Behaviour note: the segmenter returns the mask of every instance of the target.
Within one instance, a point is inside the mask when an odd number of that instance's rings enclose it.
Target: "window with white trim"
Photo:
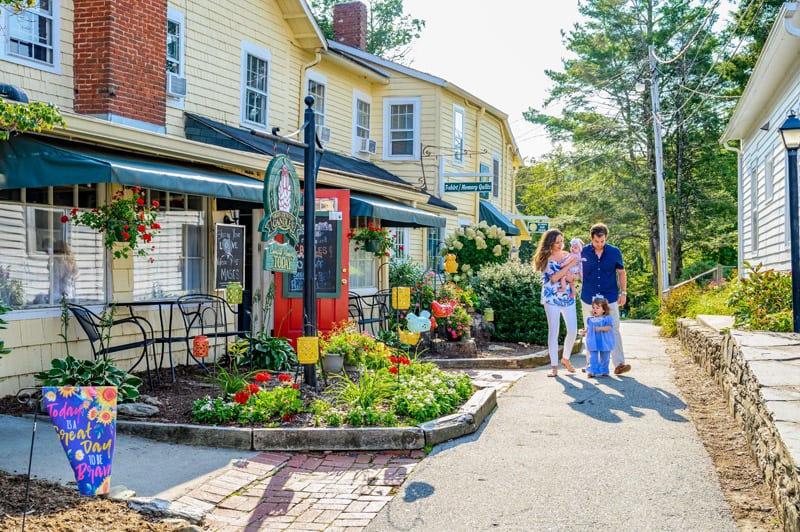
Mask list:
[[[33,7],[24,9],[16,13],[11,9],[2,9],[3,30],[1,34],[6,44],[2,47],[4,59],[16,63],[42,68],[56,72],[59,50],[60,16],[60,0],[37,0]]]
[[[353,153],[356,155],[365,155],[362,151],[362,141],[365,139],[370,139],[371,127],[371,100],[369,96],[358,91],[354,91],[353,98]]]
[[[169,6],[167,18],[167,44],[166,48],[167,56],[167,72],[178,76],[182,76],[184,71],[184,23],[185,17],[183,13]]]
[[[772,201],[774,198],[774,157],[770,154],[765,161],[765,201],[768,202]]]
[[[419,97],[412,98],[384,98],[384,160],[415,160],[420,158],[420,113],[421,101]]]
[[[205,201],[204,197],[150,190],[147,194],[147,205],[156,200],[160,203],[158,221],[161,227],[159,234],[152,240],[156,247],[146,256],[134,255],[134,299],[143,300],[177,296],[189,293],[201,293],[206,285],[204,259],[207,255],[207,230]]]
[[[492,178],[493,188],[492,193],[493,197],[497,199],[500,198],[501,172],[501,162],[500,155],[494,152],[492,159]]]
[[[307,90],[307,94],[314,98],[314,103],[311,107],[315,114],[315,124],[319,127],[325,125],[326,95],[326,78],[314,72],[308,72]]]
[[[374,254],[358,246],[354,240],[350,240],[350,244],[349,248],[350,254],[349,258],[350,264],[350,289],[355,291],[364,290],[370,290],[374,291],[377,287],[377,274]]]
[[[408,245],[410,241],[410,228],[390,228],[389,232],[393,240],[393,256],[397,258],[404,258],[408,257],[408,251],[409,253]]]
[[[454,163],[463,165],[464,159],[464,118],[465,112],[464,108],[458,105],[453,105],[453,161]]]
[[[269,66],[270,56],[269,52],[251,44],[244,43],[242,58],[242,122],[246,125],[255,126],[263,129],[267,128],[268,122],[269,76]]]
[[[442,234],[443,228],[433,227],[427,229],[426,240],[426,267],[438,273],[439,272],[443,271],[443,258],[440,253],[440,246],[442,242]]]

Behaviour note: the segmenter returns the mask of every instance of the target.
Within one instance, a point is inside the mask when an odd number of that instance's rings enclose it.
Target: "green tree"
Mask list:
[[[622,247],[630,268],[638,264],[646,271],[634,272],[655,282],[651,272],[657,271],[659,242],[652,104],[649,91],[636,88],[651,79],[648,47],[653,44],[658,61],[656,75],[660,84],[659,121],[663,136],[663,157],[672,281],[679,277],[685,260],[693,260],[697,241],[710,246],[710,235],[721,234],[726,244],[735,240],[735,158],[717,144],[731,100],[713,97],[726,88],[712,60],[721,46],[711,29],[717,17],[706,8],[677,0],[632,2],[621,0],[589,0],[579,7],[584,20],[563,36],[572,57],[563,61],[563,71],[547,71],[554,84],[544,105],[559,104],[560,114],[552,116],[531,108],[525,115],[526,120],[543,125],[554,141],[571,143],[572,149],[553,152],[535,172],[554,179],[559,192],[547,198],[566,228],[579,219],[583,235],[591,223],[603,221],[611,227],[613,241]],[[521,178],[520,197],[525,203],[526,180]]]
[[[403,0],[370,0],[366,2],[368,9],[366,44],[366,51],[388,60],[402,63],[409,50],[410,43],[415,39],[420,37],[420,33],[425,25],[425,21],[404,13]],[[310,6],[316,19],[326,38],[330,40],[334,40],[333,5],[340,3],[345,3],[352,0],[310,0]]]

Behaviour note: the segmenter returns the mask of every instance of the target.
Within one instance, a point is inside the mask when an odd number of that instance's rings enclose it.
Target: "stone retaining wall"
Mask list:
[[[729,333],[722,333],[703,325],[692,319],[681,319],[678,323],[678,337],[682,345],[721,388],[728,404],[729,409],[743,429],[751,451],[771,490],[773,499],[782,517],[785,530],[800,532],[800,483],[796,466],[768,408],[762,394],[762,386],[748,364],[735,338]]]

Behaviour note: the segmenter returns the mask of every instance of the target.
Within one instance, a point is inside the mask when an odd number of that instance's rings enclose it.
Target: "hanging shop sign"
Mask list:
[[[298,257],[294,246],[298,244],[301,228],[299,215],[301,199],[301,189],[296,169],[287,155],[277,155],[270,162],[265,173],[263,193],[263,202],[265,214],[259,225],[262,241],[267,242],[264,251],[262,266],[264,270],[288,273],[296,273],[298,269]],[[284,242],[274,240],[277,235],[282,235]]]
[[[456,182],[454,183],[444,183],[444,192],[456,192],[487,193],[492,191],[492,182]]]

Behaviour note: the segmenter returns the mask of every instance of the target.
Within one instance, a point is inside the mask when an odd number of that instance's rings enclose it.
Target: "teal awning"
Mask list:
[[[75,143],[63,144],[35,139],[27,136],[17,136],[6,142],[0,142],[0,189],[8,189],[95,183],[115,183],[123,185],[137,185],[147,188],[165,191],[262,203],[263,182],[217,169],[173,162],[121,153],[96,150]]]
[[[507,235],[514,236],[519,236],[521,233],[520,229],[510,220],[504,215],[491,203],[485,200],[480,200],[479,213],[479,221],[484,221],[491,226],[491,225],[495,225],[505,231]]]
[[[398,203],[351,194],[350,199],[350,216],[361,216],[378,218],[382,220],[382,225],[388,227],[446,227],[446,218]]]

